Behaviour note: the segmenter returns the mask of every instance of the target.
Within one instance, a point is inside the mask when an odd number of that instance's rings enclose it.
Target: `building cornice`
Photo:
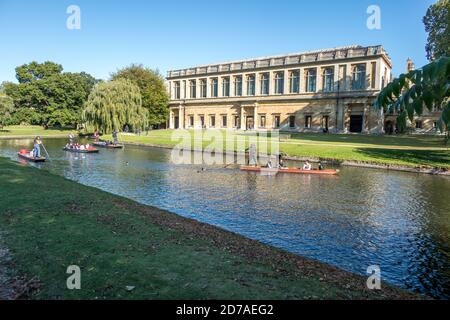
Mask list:
[[[167,76],[168,80],[216,75],[227,73],[251,72],[261,70],[266,70],[289,67],[293,68],[308,65],[315,66],[313,65],[328,63],[336,63],[345,60],[351,60],[365,58],[383,58],[388,65],[392,68],[392,63],[387,53],[381,45],[364,47],[362,46],[353,46],[328,49],[283,55],[265,57],[205,65],[198,66],[179,70],[168,71]]]

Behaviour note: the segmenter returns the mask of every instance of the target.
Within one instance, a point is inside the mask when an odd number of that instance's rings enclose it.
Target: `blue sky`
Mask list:
[[[192,0],[188,1],[88,0],[42,0],[38,1],[0,0],[0,81],[15,81],[14,67],[35,60],[41,62],[49,60],[62,64],[65,70],[73,72],[85,71],[98,78],[107,79],[111,72],[133,63],[141,63],[152,68],[157,68],[165,74],[167,70],[187,67],[202,64],[356,44],[367,45],[383,44],[394,62],[394,75],[404,72],[407,57],[411,57],[418,67],[426,64],[425,48],[426,36],[422,21],[427,8],[436,1],[429,0],[344,0],[340,1],[326,0],[236,0],[220,1]],[[67,7],[73,3],[81,8],[81,30],[70,30],[66,29]],[[381,9],[381,30],[370,30],[365,26],[368,15],[366,11],[369,5],[378,5]]]

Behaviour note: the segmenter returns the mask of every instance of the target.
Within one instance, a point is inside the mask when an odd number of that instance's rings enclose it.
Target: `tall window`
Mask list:
[[[218,97],[218,78],[215,78],[211,80],[211,96],[214,97]]]
[[[295,128],[295,116],[293,115],[291,116],[289,116],[289,127],[291,128]]]
[[[192,127],[190,128],[194,127],[194,117],[193,115],[189,115],[189,127]]]
[[[189,80],[190,94],[190,98],[192,99],[196,98],[196,80],[191,80],[190,82]]]
[[[376,85],[376,66],[377,68],[376,62],[372,62],[371,65],[371,88],[374,89],[375,89]]]
[[[200,79],[200,94],[201,98],[206,98],[207,96],[207,81],[206,79],[202,79],[201,81]]]
[[[353,66],[352,79],[352,90],[361,90],[366,89],[366,65],[364,64],[360,64]]]
[[[263,73],[262,75],[261,73],[260,85],[261,91],[261,95],[269,95],[269,87],[270,85],[269,76],[270,78],[269,73]]]
[[[260,115],[259,120],[259,127],[261,128],[265,128],[266,126],[266,115]]]
[[[281,123],[280,119],[280,115],[275,115],[274,118],[274,127],[275,129],[280,128]]]
[[[240,117],[238,115],[234,115],[234,119],[233,126],[235,128],[239,128],[240,126]]]
[[[215,119],[216,121],[215,115],[211,115],[210,118],[210,127],[213,128],[216,126]]]
[[[227,127],[227,115],[222,115],[222,127],[225,128]]]
[[[180,83],[178,80],[176,83],[175,81],[174,88],[174,93],[175,99],[180,99],[181,97],[181,90]]]
[[[308,129],[312,127],[312,117],[311,115],[307,115],[306,117],[305,115],[305,128],[309,128]]]
[[[250,96],[254,96],[255,94],[255,75],[248,75],[247,78],[247,95]]]
[[[323,70],[323,91],[326,92],[333,92],[334,90],[334,68],[332,67],[328,67]]]
[[[305,91],[308,92],[315,92],[316,90],[316,79],[317,73],[316,69],[308,69],[307,71],[306,69],[305,80]]]
[[[299,93],[300,86],[299,85],[300,75],[299,71],[291,71],[290,74],[289,78],[290,86],[290,93]]]
[[[235,96],[242,96],[242,76],[236,76],[235,79],[234,86],[234,90]]]
[[[283,94],[284,92],[284,72],[277,72],[275,75],[275,94]]]
[[[228,77],[226,77],[222,79],[222,96],[225,97],[229,97],[230,95],[230,78]]]

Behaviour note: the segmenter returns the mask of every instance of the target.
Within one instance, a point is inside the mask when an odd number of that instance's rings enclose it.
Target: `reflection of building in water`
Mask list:
[[[170,94],[170,128],[218,128],[252,130],[264,130],[277,129],[296,132],[320,132],[325,131],[338,132],[377,133],[383,132],[383,123],[382,114],[371,106],[380,90],[391,80],[391,60],[382,46],[351,46],[293,54],[207,65],[168,72],[167,81]]]

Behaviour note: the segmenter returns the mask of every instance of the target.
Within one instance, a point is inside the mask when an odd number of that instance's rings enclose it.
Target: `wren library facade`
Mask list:
[[[322,50],[199,66],[180,70],[168,71],[167,84],[170,97],[170,106],[169,129],[205,129],[274,130],[297,132],[317,132],[381,134],[385,132],[386,122],[382,111],[374,108],[373,104],[378,94],[391,80],[392,61],[382,46],[351,46]]]

